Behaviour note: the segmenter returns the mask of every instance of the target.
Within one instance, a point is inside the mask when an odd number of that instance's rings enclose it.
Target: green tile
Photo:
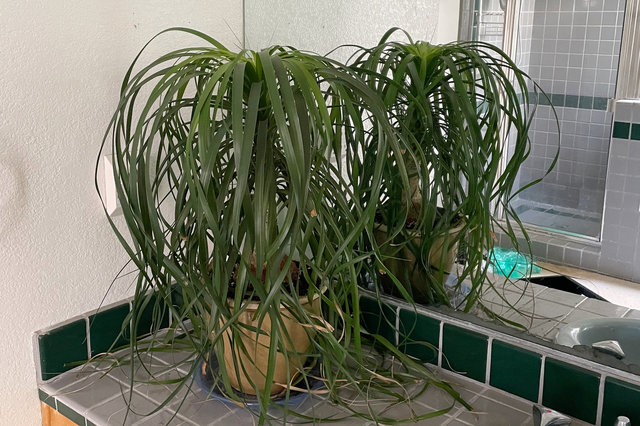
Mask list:
[[[467,376],[481,382],[485,381],[488,336],[449,324],[445,324],[443,330],[443,352],[442,367],[447,369]]]
[[[563,94],[552,94],[551,96],[552,104],[556,107],[563,107],[565,103],[565,95]]]
[[[419,359],[424,362],[428,362],[437,365],[440,328],[440,321],[423,315],[418,314],[414,311],[401,309],[399,321],[399,348],[405,353]]]
[[[630,136],[632,140],[640,140],[640,123],[633,123],[631,127],[631,131]]]
[[[549,99],[546,97],[549,96],[550,99],[550,95],[549,95],[545,96],[544,94],[540,93],[538,97],[538,104],[541,105],[549,105]]]
[[[593,105],[593,109],[597,110],[606,111],[607,109],[608,102],[608,98],[602,97],[594,97]]]
[[[492,344],[490,385],[537,403],[541,366],[541,355],[494,339]]]
[[[622,122],[616,121],[614,122],[613,131],[613,138],[626,139],[630,138],[629,137],[630,129],[630,123],[626,122]]]
[[[602,421],[602,425],[614,425],[618,416],[625,416],[629,418],[632,425],[636,424],[640,425],[640,387],[623,381],[608,377],[605,381]]]
[[[106,352],[110,349],[125,345],[130,341],[125,337],[127,333],[121,334],[122,325],[129,312],[129,304],[127,303],[109,309],[90,316],[89,321],[90,328],[89,333],[91,345],[91,356]]]
[[[38,341],[42,379],[48,380],[76,366],[68,364],[88,360],[87,351],[86,326],[85,320],[80,319],[38,336]]]
[[[585,369],[550,358],[547,358],[545,362],[543,399],[543,405],[579,419],[591,423],[596,423],[596,416],[600,376]]]
[[[366,296],[360,297],[361,323],[362,327],[371,334],[378,334],[393,344],[396,344],[396,332],[395,328],[396,318],[395,309],[388,304],[379,301],[373,298]]]
[[[173,307],[179,311],[182,307],[185,301],[184,298],[183,289],[180,285],[176,284],[173,284],[171,288],[171,300]]]
[[[56,409],[55,399],[54,397],[49,395],[44,391],[40,389],[38,389],[39,399],[46,404],[51,407],[55,409]]]
[[[579,98],[577,95],[566,95],[565,100],[565,106],[568,107],[576,108],[578,106]]]
[[[593,97],[591,96],[580,96],[579,101],[579,108],[584,109],[592,109],[593,105]]]
[[[75,423],[79,425],[85,425],[85,418],[74,410],[67,406],[58,400],[57,411],[68,419]]]
[[[164,301],[160,299],[155,294],[151,296],[149,302],[144,307],[141,314],[137,320],[137,334],[138,338],[150,333],[151,331],[155,331],[169,326],[169,315],[167,307]]]

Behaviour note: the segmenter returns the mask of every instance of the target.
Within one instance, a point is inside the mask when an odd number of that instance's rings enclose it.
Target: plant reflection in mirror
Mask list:
[[[479,42],[455,42],[439,46],[413,40],[399,29],[390,29],[376,47],[358,49],[347,63],[380,95],[391,115],[394,126],[401,135],[401,156],[395,150],[384,165],[381,196],[376,218],[379,231],[367,247],[379,245],[386,266],[380,271],[377,265],[372,265],[369,273],[379,288],[413,302],[450,305],[452,294],[444,285],[447,272],[457,273],[457,292],[461,290],[463,282],[471,284],[458,308],[469,312],[481,295],[490,265],[486,255],[495,245],[495,231],[498,227],[518,248],[517,233],[521,232],[529,246],[529,238],[516,213],[509,205],[510,198],[540,180],[516,187],[518,170],[530,153],[528,134],[538,97],[538,87],[504,52],[490,44]],[[388,153],[379,152],[375,141],[376,133],[372,132],[368,137],[351,139],[346,161],[351,180],[357,182],[377,157]],[[454,266],[458,247],[463,254],[463,262]],[[403,166],[407,171],[410,181],[408,189],[403,180]],[[407,38],[406,42],[390,41],[399,35]],[[555,166],[557,155],[547,173]],[[530,251],[530,247],[518,247],[524,251]],[[499,221],[502,210],[505,221]],[[504,143],[507,133],[509,144]]]

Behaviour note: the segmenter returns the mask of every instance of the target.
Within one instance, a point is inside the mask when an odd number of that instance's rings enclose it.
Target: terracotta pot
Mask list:
[[[262,323],[261,333],[256,337],[257,333],[241,327],[243,334],[241,338],[247,353],[246,355],[231,339],[232,333],[228,330],[223,334],[224,352],[222,357],[217,354],[219,360],[224,360],[229,379],[232,387],[246,394],[256,394],[256,384],[258,392],[263,392],[265,388],[265,375],[267,370],[271,328],[271,319],[267,313]],[[293,344],[286,342],[287,351],[304,354],[308,352],[311,346],[310,337],[314,333],[309,327],[305,327],[292,317],[283,306],[281,310],[284,324]],[[287,372],[287,361],[282,353],[278,353],[273,377],[274,383],[287,384],[299,373],[299,366],[306,362],[307,356],[301,355],[289,355],[289,367]],[[249,302],[247,309],[239,317],[237,321],[257,329],[257,322],[254,318],[258,306],[258,302]],[[320,298],[317,294],[310,304],[307,296],[300,297],[300,302],[308,312],[320,316]],[[271,388],[271,394],[278,394],[284,390],[284,386],[274,384]],[[238,365],[238,373],[237,375],[234,365]]]

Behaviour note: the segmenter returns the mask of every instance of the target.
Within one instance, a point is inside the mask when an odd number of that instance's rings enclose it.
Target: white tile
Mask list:
[[[587,299],[584,303],[580,304],[579,309],[583,311],[587,311],[601,316],[614,317],[622,317],[630,308],[620,306],[610,303],[602,301],[595,299]]]
[[[474,425],[483,426],[503,426],[519,425],[529,418],[529,414],[487,398],[481,396],[473,402],[474,411],[470,412],[464,412],[458,415],[456,419],[461,420]]]
[[[102,404],[116,396],[127,392],[128,388],[123,386],[118,382],[100,374],[96,374],[84,378],[66,387],[53,396],[54,396],[70,408],[83,415],[91,408]]]
[[[138,394],[133,393],[131,400],[128,395],[117,395],[110,400],[89,410],[85,415],[87,419],[98,425],[124,425],[122,426],[132,425],[137,422],[143,420],[157,408],[156,404]]]
[[[615,121],[630,122],[632,118],[632,112],[634,107],[633,103],[622,101],[618,101],[615,105],[615,118],[614,116]]]
[[[96,371],[90,363],[77,367],[53,378],[46,382],[41,384],[39,387],[50,395],[55,395],[62,389],[93,375]]]

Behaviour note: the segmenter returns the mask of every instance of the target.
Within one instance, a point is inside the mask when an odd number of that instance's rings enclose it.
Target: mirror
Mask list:
[[[401,27],[414,37],[440,43],[457,40],[459,3],[445,0],[425,1],[408,1],[394,2],[393,6],[382,0],[358,0],[346,2],[335,0],[320,2],[283,2],[275,0],[245,0],[245,43],[247,48],[258,49],[275,44],[291,44],[298,48],[325,54],[342,44],[355,44],[365,46],[375,45],[388,29],[394,27]],[[348,53],[339,51],[332,56],[337,59],[346,59]]]
[[[324,2],[289,2],[246,0],[245,5],[245,43],[247,48],[258,49],[274,44],[287,44],[324,54],[345,43],[369,46],[376,44],[382,34],[391,27],[401,27],[414,37],[441,44],[460,38],[488,42],[505,50],[517,64],[532,76],[549,95],[549,101],[541,98],[531,130],[532,154],[520,171],[520,185],[544,177],[542,183],[516,196],[513,206],[530,230],[548,240],[574,241],[557,254],[550,245],[544,247],[544,258],[562,263],[578,252],[578,264],[588,267],[590,256],[594,258],[593,269],[597,268],[599,241],[602,237],[605,187],[609,143],[612,125],[612,114],[608,109],[608,100],[614,98],[625,2],[585,1],[550,2],[539,0],[485,0],[398,2],[392,8],[384,1]],[[495,277],[496,286],[487,290],[474,314],[491,321],[491,311],[507,322],[525,325],[530,333],[551,343],[563,325],[590,317],[616,317],[639,318],[640,298],[607,297],[613,304],[595,297],[609,284],[634,292],[632,283],[550,263],[540,263],[542,270],[531,281],[515,280],[504,281],[504,277]],[[561,135],[559,160],[553,172],[545,177],[544,172],[551,164],[556,142],[553,138],[554,120],[550,101],[558,113]],[[335,59],[346,60],[350,52],[345,48],[331,54]],[[509,243],[498,235],[500,246],[508,247]],[[628,370],[627,364],[611,362],[614,366]],[[533,241],[534,255],[540,243]]]

